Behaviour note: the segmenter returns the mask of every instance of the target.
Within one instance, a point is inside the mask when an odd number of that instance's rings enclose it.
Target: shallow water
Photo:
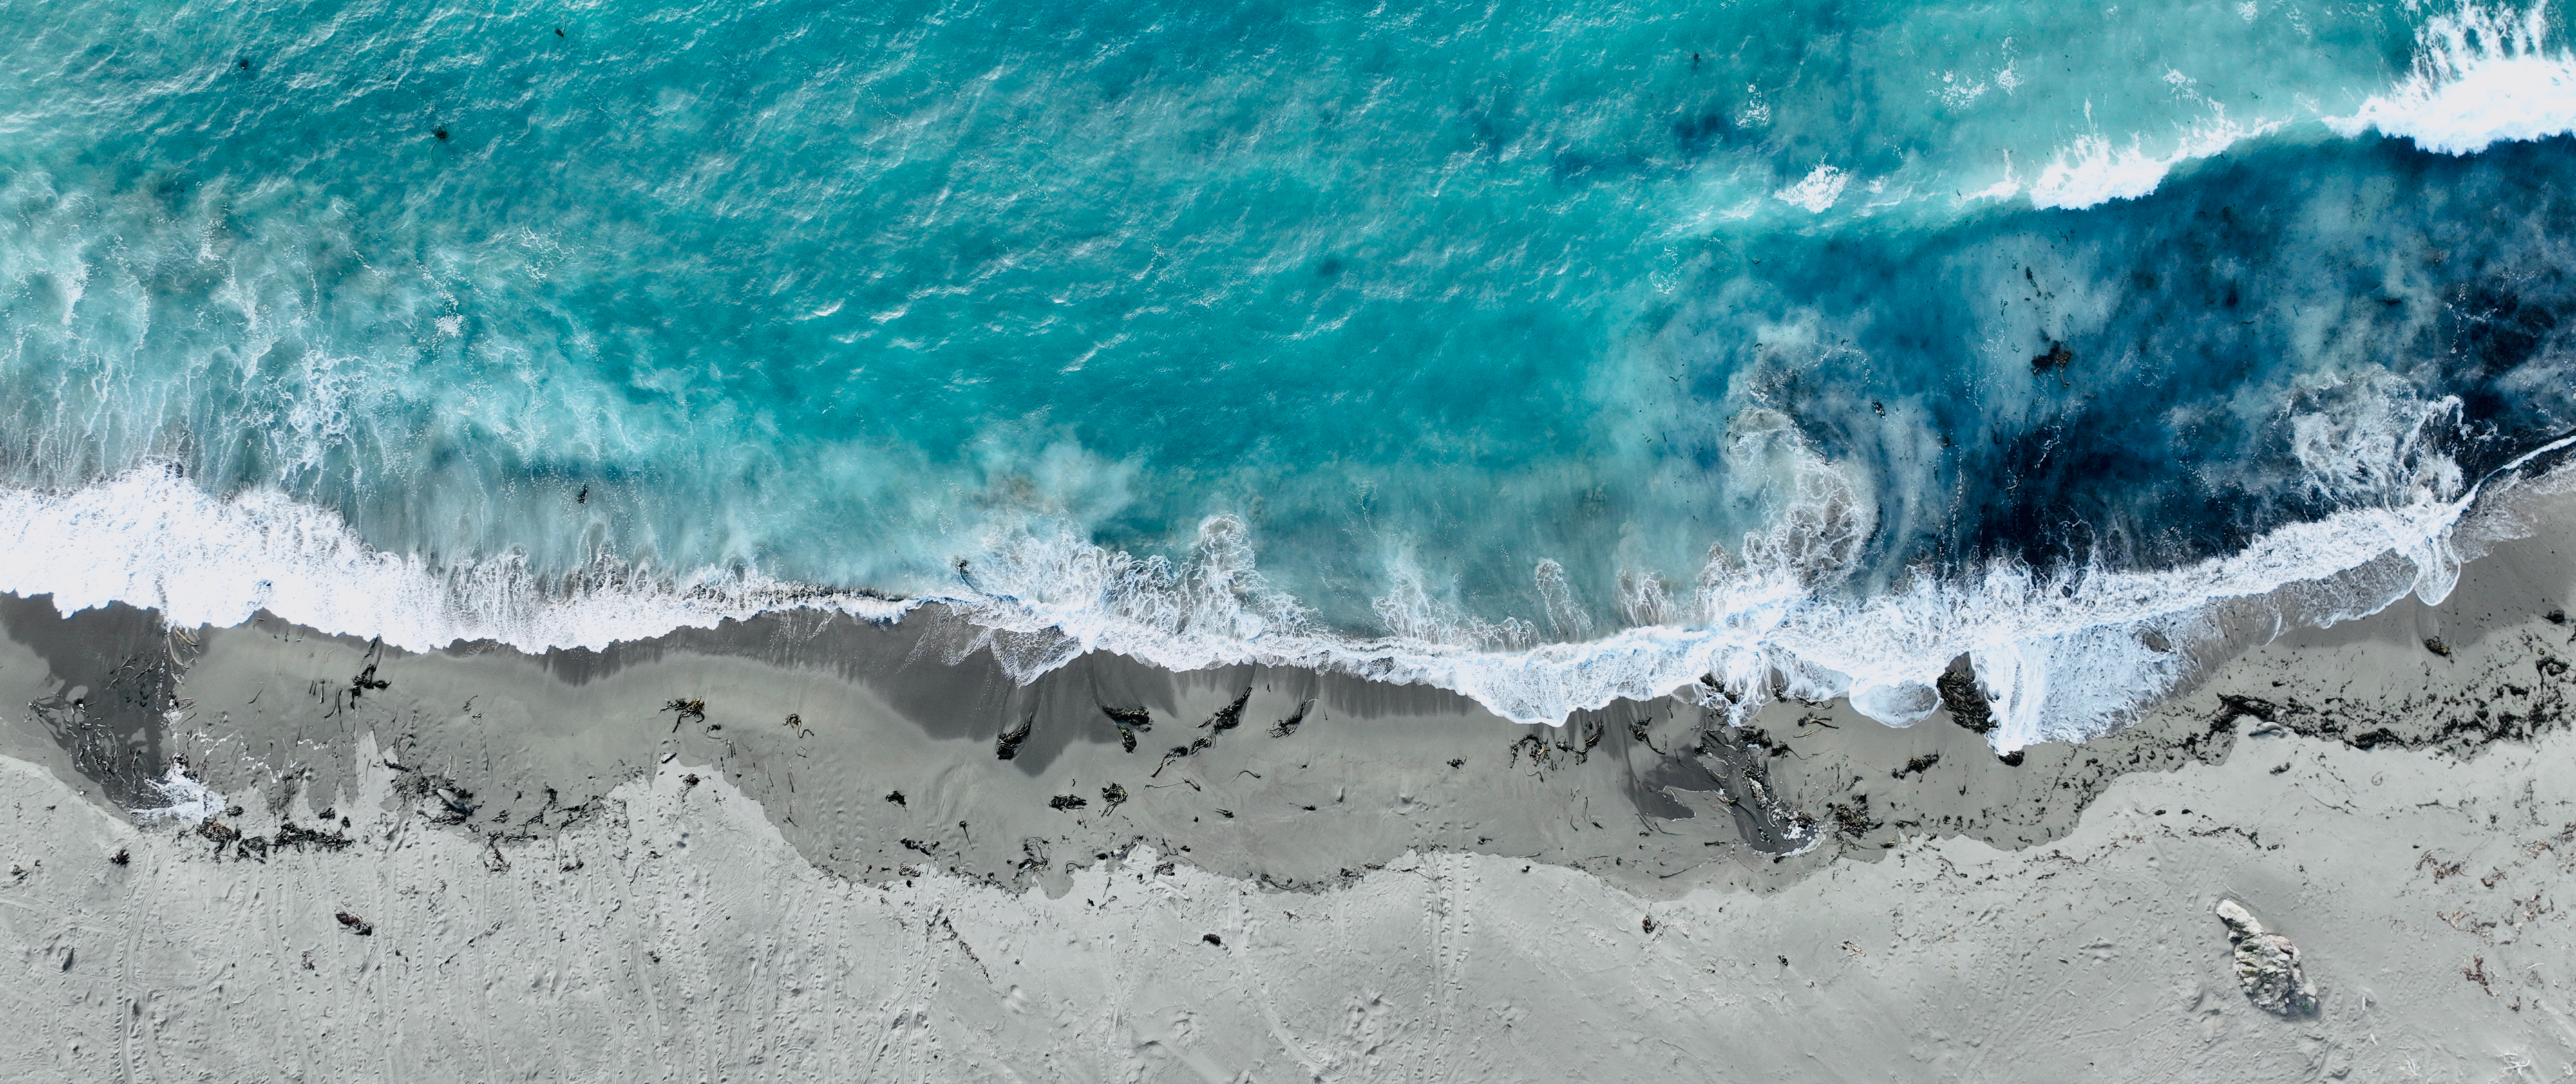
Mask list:
[[[909,4],[672,6],[623,0],[587,7],[16,5],[0,11],[0,449],[14,542],[0,586],[76,605],[112,597],[224,622],[257,608],[394,642],[597,643],[800,601],[883,616],[901,607],[846,592],[952,600],[1003,633],[992,645],[1026,674],[1099,646],[1178,666],[1246,659],[1319,665],[1455,687],[1521,719],[1682,687],[1851,693],[1890,722],[1920,717],[1939,667],[1970,651],[2009,711],[2004,743],[2097,731],[2191,665],[2146,643],[2207,638],[2211,603],[2329,578],[2331,603],[2292,605],[2306,620],[2364,611],[2457,574],[2441,540],[2479,477],[2570,428],[2565,351],[2576,75],[2553,12],[2420,5],[2134,4],[1515,6]]]

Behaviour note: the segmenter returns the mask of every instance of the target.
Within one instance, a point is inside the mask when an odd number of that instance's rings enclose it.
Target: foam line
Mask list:
[[[662,578],[645,569],[608,570],[570,585],[540,583],[509,560],[450,570],[370,548],[331,513],[263,492],[219,500],[160,465],[67,493],[0,490],[0,590],[49,595],[65,613],[114,601],[156,609],[176,625],[235,625],[262,608],[294,622],[425,652],[463,640],[492,640],[526,651],[604,645],[798,607],[889,621],[928,601],[944,602],[983,630],[968,648],[989,648],[1024,682],[1087,651],[1108,650],[1176,670],[1245,663],[1308,667],[1459,691],[1511,720],[1558,724],[1575,710],[1681,693],[1742,711],[1772,696],[1775,674],[1795,697],[1846,697],[1881,721],[1905,726],[1931,713],[1930,685],[1951,658],[1970,653],[1998,703],[1997,748],[2097,735],[2184,679],[2191,663],[2182,652],[2151,647],[2149,630],[2187,641],[2221,607],[2299,587],[2304,593],[2284,619],[2320,624],[2371,614],[2410,591],[2437,602],[2457,580],[2460,558],[2449,537],[2479,493],[2357,510],[2272,531],[2240,553],[2149,573],[2096,570],[2059,580],[1999,567],[1973,583],[1928,583],[1854,604],[1823,597],[1787,573],[1732,569],[1708,591],[1708,622],[1628,628],[1598,639],[1497,652],[1406,637],[1363,639],[1326,633],[1260,580],[1244,526],[1224,516],[1207,521],[1197,555],[1183,567],[1106,550],[1068,535],[1002,540],[971,573],[977,589],[946,599],[892,600],[726,572]],[[2526,455],[2508,470],[2576,441],[2569,436]]]
[[[2385,92],[2370,96],[2350,115],[2319,118],[2330,130],[2348,139],[2372,132],[2407,139],[2426,149],[2456,155],[2476,154],[2501,141],[2530,141],[2576,132],[2576,51],[2548,51],[2547,3],[2542,2],[2519,14],[2474,6],[2432,17],[2417,33],[2417,52],[2409,76]],[[2288,121],[2273,118],[2240,125],[2220,110],[2212,118],[2181,131],[2169,153],[2153,153],[2138,136],[2125,148],[2098,134],[2079,136],[2029,186],[2028,199],[2038,208],[2078,209],[2151,194],[2174,169],[2189,161],[2217,156],[2240,142],[2280,132]],[[2008,178],[1982,195],[2010,195],[2019,185]]]
[[[2410,139],[2423,148],[2458,155],[2476,153],[2501,140],[2534,140],[2576,131],[2576,55],[2565,49],[2547,52],[2547,3],[2536,3],[2518,19],[2476,6],[2431,19],[2419,34],[2418,58],[2409,77],[2388,93],[2368,98],[2353,115],[2326,119],[2328,126],[2349,138],[2370,130]]]
[[[130,811],[141,821],[177,821],[185,823],[201,822],[222,815],[228,805],[225,796],[186,774],[184,768],[174,762],[160,778],[145,780],[145,787],[163,804],[136,808]]]
[[[2240,141],[2267,135],[2283,127],[2277,119],[2243,126],[2221,116],[2182,132],[2170,153],[2160,155],[2147,151],[2141,138],[2122,149],[2097,134],[2080,137],[2059,155],[2032,184],[2028,198],[2034,206],[2042,208],[2079,209],[2118,199],[2134,199],[2152,193],[2172,170],[2187,161],[2215,156]]]
[[[604,566],[569,582],[538,579],[515,557],[439,569],[420,557],[381,552],[363,542],[337,514],[264,490],[222,500],[204,492],[167,465],[153,463],[69,493],[0,488],[0,553],[0,589],[22,595],[50,594],[65,614],[114,602],[155,609],[176,626],[234,626],[263,609],[296,623],[422,652],[464,641],[489,640],[530,652],[569,647],[598,648],[788,607],[813,608],[877,620],[895,620],[915,603],[781,582],[751,573],[705,570],[673,576],[642,567]]]

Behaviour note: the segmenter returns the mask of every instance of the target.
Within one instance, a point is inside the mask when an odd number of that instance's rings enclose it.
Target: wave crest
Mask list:
[[[1996,748],[2085,738],[2112,728],[2195,672],[2194,646],[2226,643],[2236,628],[2331,623],[2372,613],[2411,591],[2431,602],[2447,595],[2464,559],[2450,537],[2477,496],[2477,486],[2450,497],[2418,488],[2406,503],[2356,509],[2270,532],[2237,554],[2161,571],[1991,569],[1974,583],[1924,579],[1862,601],[1840,600],[1816,589],[1811,546],[1748,546],[1749,564],[1715,551],[1683,615],[1658,581],[1631,578],[1630,612],[1664,620],[1580,642],[1532,644],[1536,629],[1499,629],[1436,613],[1423,591],[1387,603],[1393,636],[1370,639],[1332,633],[1260,576],[1248,527],[1229,515],[1206,519],[1188,558],[1134,557],[1061,532],[1000,537],[962,568],[955,596],[904,600],[790,584],[738,569],[670,577],[626,566],[548,583],[511,558],[447,569],[370,548],[332,514],[267,492],[216,499],[167,466],[149,466],[67,494],[0,490],[0,542],[16,557],[0,568],[0,590],[49,595],[65,613],[113,601],[158,609],[173,624],[237,624],[261,609],[302,624],[422,651],[483,639],[531,652],[639,639],[782,609],[814,609],[888,622],[923,604],[938,602],[975,628],[950,653],[991,650],[1016,680],[1028,681],[1088,651],[1112,651],[1177,671],[1244,663],[1305,667],[1453,690],[1514,721],[1552,723],[1616,700],[1682,695],[1739,717],[1778,697],[1849,698],[1863,713],[1900,727],[1930,716],[1939,703],[1930,686],[1952,658],[1969,654],[1996,705]],[[1812,525],[1793,516],[1776,531],[1838,537],[1830,485]],[[2507,467],[2575,442],[2569,437]]]
[[[419,556],[382,552],[367,544],[336,514],[264,489],[220,499],[196,487],[171,463],[151,463],[77,490],[0,489],[1,589],[24,596],[48,594],[65,614],[116,602],[158,610],[168,622],[182,626],[240,624],[262,610],[301,624],[422,652],[482,639],[530,652],[575,647],[592,649],[790,607],[807,607],[880,620],[895,619],[918,603],[780,581],[741,569],[707,569],[671,575],[646,566],[601,562],[571,577],[540,577],[515,555],[439,567]]]
[[[2547,3],[2541,2],[2517,16],[2476,6],[2432,18],[2418,35],[2419,50],[2409,77],[2387,94],[2370,96],[2351,116],[2325,119],[2330,127],[2347,138],[2374,129],[2386,135],[2407,137],[2426,149],[2457,155],[2472,154],[2504,140],[2534,140],[2576,131],[2576,54],[2564,48],[2548,52]]]

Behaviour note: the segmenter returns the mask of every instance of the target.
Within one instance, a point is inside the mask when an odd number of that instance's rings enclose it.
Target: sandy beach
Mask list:
[[[263,619],[232,629],[173,629],[128,608],[59,616],[43,598],[0,605],[7,832],[0,931],[21,964],[12,1004],[49,1039],[8,1051],[11,1078],[437,1079],[1147,1079],[2496,1080],[2576,1073],[2562,890],[2576,879],[2576,738],[2565,731],[2571,503],[2533,497],[2447,600],[2264,642],[2112,735],[2000,756],[1950,714],[1896,731],[1833,704],[1774,703],[1745,729],[1679,700],[1621,704],[1553,728],[1512,725],[1442,691],[1252,666],[1174,675],[1098,654],[1018,687],[935,611],[889,626],[788,614],[593,652],[400,652]],[[2293,944],[2320,997],[2314,1015],[2266,1013],[2240,991],[2217,903],[2234,899]],[[137,817],[171,766],[223,796],[212,816]]]
[[[226,5],[59,1],[0,16],[0,850],[0,1084],[1120,1082],[2576,1083],[2576,22],[2549,2],[1413,4],[894,2]]]

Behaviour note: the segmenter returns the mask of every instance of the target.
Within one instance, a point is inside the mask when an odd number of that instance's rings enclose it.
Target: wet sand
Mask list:
[[[0,735],[16,874],[0,922],[34,982],[22,1003],[84,1046],[24,1049],[7,1060],[18,1079],[90,1078],[116,1064],[328,1079],[434,1079],[472,1072],[622,1080],[646,1064],[712,1076],[1372,1078],[1418,1073],[1533,1079],[1726,1070],[1747,1079],[2289,1079],[2356,1070],[2365,1078],[2488,1079],[2514,1062],[2576,1065],[2555,893],[2574,871],[2576,746],[2564,735],[2576,502],[2526,500],[2524,538],[2494,546],[2446,601],[2283,637],[2234,657],[2118,733],[2001,758],[1950,714],[1895,731],[1832,704],[1775,703],[1743,729],[1689,702],[1623,703],[1554,728],[1513,725],[1443,691],[1259,666],[1176,674],[1097,654],[1019,687],[936,611],[890,626],[785,614],[593,652],[393,651],[263,618],[237,628],[170,630],[142,610],[56,615],[46,599],[0,599]],[[2301,946],[2326,994],[2318,1017],[2276,1020],[2236,993],[2214,902],[2239,899]],[[216,827],[132,818],[173,759],[230,800]],[[595,1064],[547,1060],[586,1038],[615,1039]]]

